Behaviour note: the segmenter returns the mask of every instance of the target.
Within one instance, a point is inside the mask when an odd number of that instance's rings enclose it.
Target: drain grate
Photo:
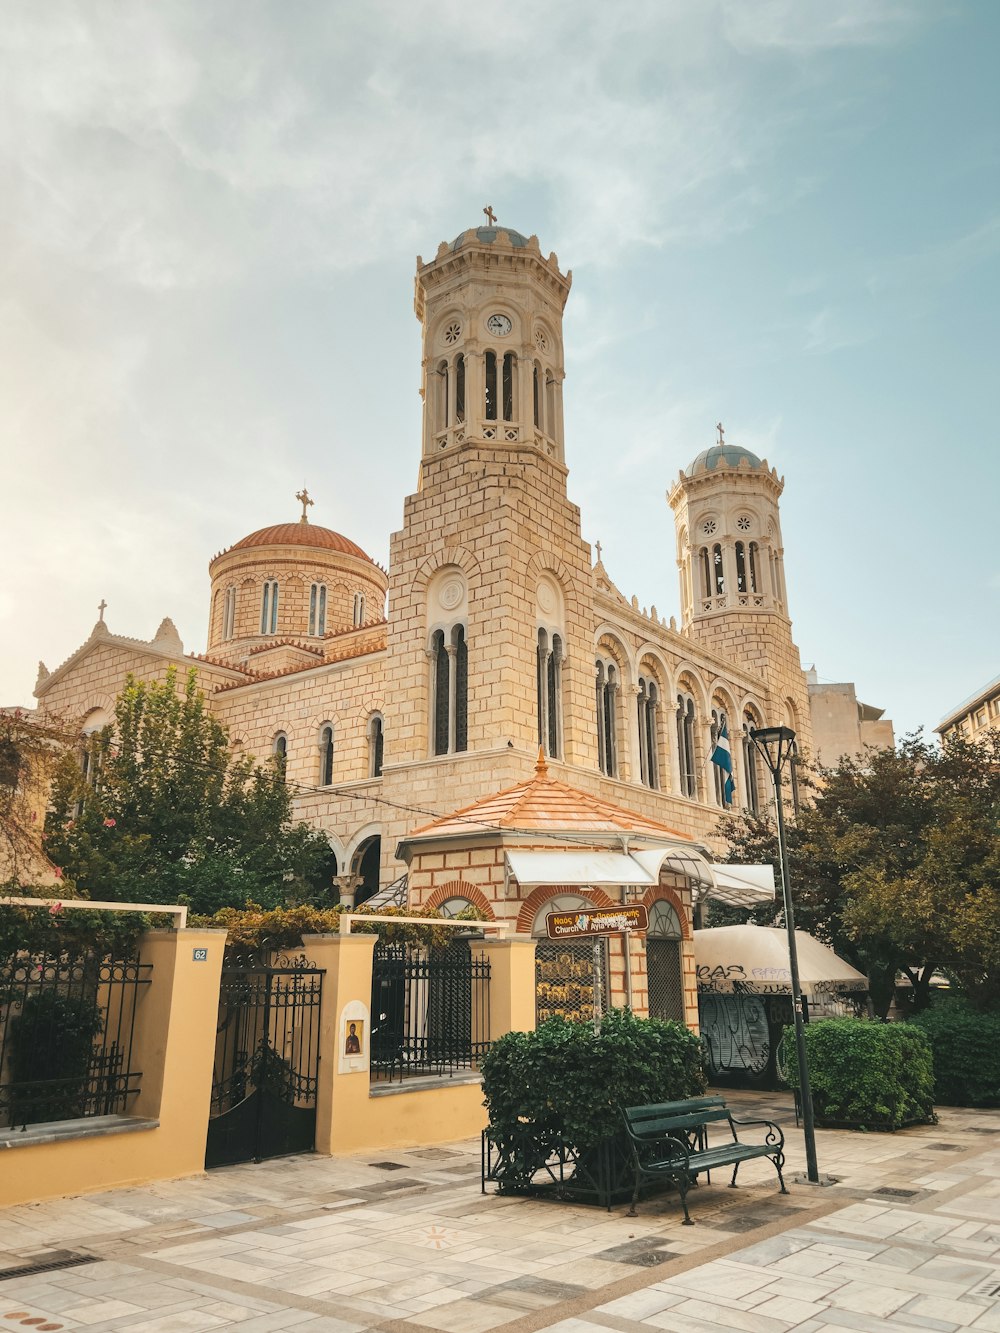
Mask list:
[[[996,1278],[991,1278],[981,1283],[968,1294],[975,1297],[981,1297],[992,1300],[1000,1300],[1000,1281]]]
[[[907,1199],[915,1197],[921,1192],[917,1190],[891,1187],[881,1187],[873,1191],[873,1196]]]
[[[389,1161],[369,1163],[369,1165],[374,1168],[391,1171],[406,1169],[405,1165]]]
[[[17,1278],[53,1271],[72,1268],[100,1262],[98,1256],[82,1255],[71,1255],[66,1257],[47,1259],[40,1259],[34,1262],[17,1267],[0,1270],[0,1282]]]

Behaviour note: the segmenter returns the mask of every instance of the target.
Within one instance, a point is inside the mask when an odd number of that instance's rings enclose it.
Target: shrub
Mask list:
[[[914,1017],[914,1021],[926,1034],[933,1050],[935,1098],[938,1103],[947,1105],[1000,1106],[1000,1013],[974,1011],[958,1000],[945,999]]]
[[[895,1129],[909,1123],[926,1123],[933,1120],[933,1069],[930,1043],[922,1030],[909,1023],[888,1024],[848,1018],[822,1020],[805,1026],[805,1038],[814,1110],[818,1122],[844,1122],[866,1128]],[[780,1056],[792,1087],[799,1085],[794,1028],[784,1030]]]
[[[681,1023],[636,1018],[626,1009],[607,1012],[596,1035],[590,1023],[570,1022],[557,1016],[546,1021],[535,1032],[509,1032],[494,1043],[482,1062],[482,1084],[493,1137],[504,1144],[510,1165],[502,1187],[524,1187],[558,1140],[584,1151],[621,1131],[623,1107],[684,1098],[703,1092],[706,1086],[699,1039]]]

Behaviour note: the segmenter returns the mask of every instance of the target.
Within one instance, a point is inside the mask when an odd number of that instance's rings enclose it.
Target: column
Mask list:
[[[494,1041],[509,1031],[534,1031],[536,1024],[535,940],[528,936],[515,936],[488,938],[471,942],[470,948],[474,957],[485,957],[490,963],[489,1040]]]

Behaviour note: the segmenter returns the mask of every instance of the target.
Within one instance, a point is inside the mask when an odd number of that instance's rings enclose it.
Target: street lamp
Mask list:
[[[794,762],[797,752],[794,730],[788,727],[750,728],[750,739],[763,758],[772,776],[775,798],[784,914],[788,941],[795,1034],[807,1164],[807,1178],[810,1184],[820,1184],[817,1162],[814,1117],[805,1045],[802,998],[800,985],[792,899],[789,879],[782,795],[782,769],[787,762]]]

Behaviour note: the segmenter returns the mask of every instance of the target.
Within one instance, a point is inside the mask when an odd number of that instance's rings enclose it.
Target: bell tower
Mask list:
[[[562,318],[573,275],[561,273],[554,253],[543,259],[538,239],[498,225],[489,207],[488,225],[464,231],[452,243],[443,242],[431,263],[419,259],[415,285],[415,310],[423,331],[421,395],[423,400],[422,461],[468,447],[495,447],[515,453],[528,448],[564,464],[562,389],[564,376]]]
[[[747,448],[727,442],[720,422],[718,443],[701,452],[670,488],[667,498],[674,512],[681,605],[681,632],[721,655],[734,658],[764,678],[770,699],[769,725],[790,725],[797,731],[801,749],[809,751],[812,739],[807,687],[792,632],[787,602],[779,508],[785,480]]]
[[[535,761],[541,743],[552,761],[597,764],[592,722],[594,690],[590,634],[593,581],[589,545],[582,540],[579,509],[568,499],[563,426],[563,316],[572,274],[561,272],[555,254],[543,257],[538,239],[499,225],[489,209],[486,223],[440,245],[432,261],[417,260],[414,310],[421,324],[422,441],[418,488],[404,502],[403,525],[390,542],[386,694],[387,774],[395,764],[431,764],[454,777],[454,804],[482,794],[482,754],[491,753],[491,782],[517,778]]]

